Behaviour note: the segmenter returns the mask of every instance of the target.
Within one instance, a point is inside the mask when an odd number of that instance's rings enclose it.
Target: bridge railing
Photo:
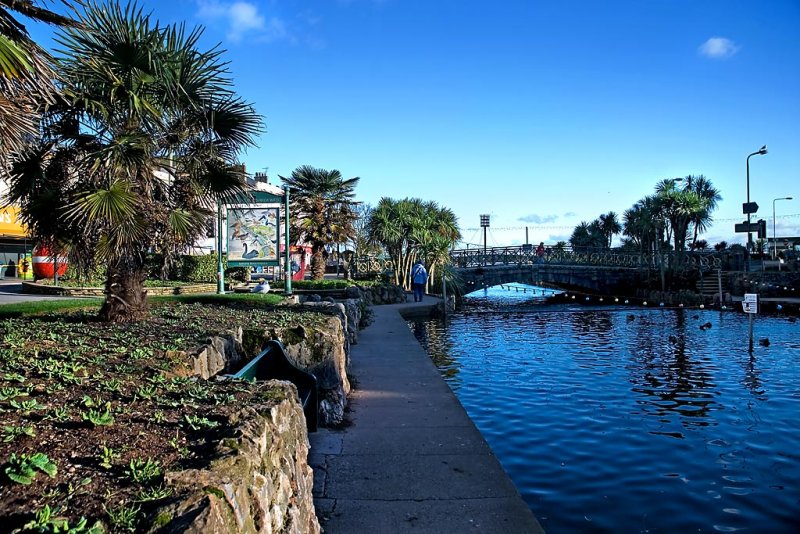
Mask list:
[[[685,251],[678,253],[672,251],[659,253],[632,253],[611,249],[581,249],[581,250],[546,248],[544,255],[538,256],[532,246],[488,247],[485,252],[480,248],[452,250],[450,255],[453,266],[459,268],[469,268],[504,265],[531,265],[535,264],[600,266],[645,269],[650,270],[688,270],[697,269],[707,271],[720,268],[722,264],[722,258],[717,254],[709,252]],[[356,258],[351,262],[352,275],[365,275],[390,272],[394,268],[390,259],[371,256]]]
[[[351,262],[351,267],[353,276],[364,276],[389,272],[393,270],[393,265],[390,259],[371,256],[363,256],[365,257],[354,258]]]
[[[658,270],[662,268],[666,270],[695,269],[707,270],[720,267],[721,259],[713,253],[691,252],[686,251],[678,253],[672,251],[659,254],[645,253],[630,253],[612,249],[585,249],[581,250],[546,248],[544,254],[540,256],[530,246],[515,246],[513,247],[495,247],[484,249],[465,249],[453,250],[450,255],[454,266],[461,268],[519,264],[580,265],[637,268]]]

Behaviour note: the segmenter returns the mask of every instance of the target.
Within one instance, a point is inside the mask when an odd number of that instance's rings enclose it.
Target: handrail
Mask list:
[[[529,245],[499,247],[462,249],[451,250],[450,255],[452,265],[457,268],[468,268],[507,265],[541,264],[550,265],[578,265],[644,269],[651,270],[688,270],[697,269],[705,271],[722,268],[722,258],[719,253],[704,251],[667,251],[660,253],[633,253],[615,249],[565,248],[545,247],[545,253],[540,256],[536,254],[535,248]],[[373,257],[354,258],[351,263],[354,274],[371,274],[391,271],[394,268],[390,259]]]

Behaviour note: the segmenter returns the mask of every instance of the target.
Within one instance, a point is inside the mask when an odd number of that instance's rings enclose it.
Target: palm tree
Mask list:
[[[6,172],[12,156],[26,147],[27,139],[37,134],[37,113],[45,105],[53,103],[58,91],[52,82],[55,76],[49,55],[31,39],[24,25],[15,18],[14,14],[21,15],[29,19],[59,26],[74,26],[74,20],[39,6],[39,0],[0,0],[0,176]],[[70,2],[62,0],[63,4],[69,6]]]
[[[9,184],[9,200],[19,203],[24,222],[38,240],[70,249],[70,261],[83,271],[98,263],[107,265],[106,297],[99,316],[106,321],[134,321],[147,313],[144,285],[146,252],[156,250],[170,257],[200,236],[217,198],[233,198],[244,191],[243,168],[235,164],[239,150],[252,143],[263,125],[259,116],[229,89],[232,84],[218,49],[203,52],[196,48],[203,30],[197,28],[186,34],[183,26],[161,27],[135,6],[122,7],[117,2],[103,5],[91,3],[79,18],[79,26],[62,31],[58,40],[63,51],[57,60],[62,80],[64,97],[49,109],[43,120],[43,138],[15,164],[14,177]]]
[[[663,205],[658,196],[652,195],[640,200],[625,212],[623,216],[624,224],[623,234],[629,237],[639,248],[641,252],[656,252],[656,243],[664,241],[664,225],[658,222],[664,220]]]
[[[429,287],[434,283],[437,268],[450,263],[450,250],[461,238],[456,216],[450,209],[441,207],[434,201],[420,203],[415,223],[412,227],[410,240],[413,244],[413,259],[421,258],[427,266],[429,275],[427,283]],[[409,272],[411,265],[409,264],[404,272]]]
[[[305,165],[294,170],[289,178],[280,177],[290,190],[291,208],[293,215],[291,235],[296,242],[304,242],[310,245],[312,250],[311,271],[313,279],[318,280],[324,278],[325,268],[324,252],[326,245],[345,242],[353,238],[355,234],[354,223],[357,217],[354,207],[355,188],[359,181],[358,177],[344,179],[338,170],[324,170]]]
[[[388,198],[382,198],[372,213],[368,226],[371,240],[383,246],[390,257],[393,265],[395,283],[407,288],[411,287],[407,276],[413,263],[418,259],[425,261],[429,271],[429,283],[431,283],[437,268],[449,264],[449,250],[461,237],[456,218],[451,210],[439,206],[434,202],[425,202],[419,199],[405,199],[398,201]]]
[[[368,225],[373,209],[371,205],[367,204],[359,204],[354,207],[354,213],[356,218],[353,224],[354,233],[350,241],[353,248],[353,253],[355,258],[377,254],[379,250],[377,246],[370,242]]]
[[[569,240],[571,246],[574,251],[578,251],[585,248],[589,247],[592,240],[589,227],[589,223],[582,221],[574,229]]]
[[[695,193],[706,202],[706,208],[694,214],[691,221],[693,228],[693,234],[692,245],[694,246],[697,242],[699,234],[705,232],[712,221],[711,213],[717,208],[718,204],[722,197],[718,189],[714,187],[710,180],[709,180],[702,175],[696,176],[689,175],[684,179],[685,189]]]
[[[611,248],[612,241],[614,236],[622,231],[622,227],[615,212],[611,211],[606,214],[600,215],[598,219],[601,233],[606,237],[607,243],[607,248]]]
[[[583,221],[575,227],[569,241],[574,251],[579,251],[589,249],[605,248],[607,242],[607,238],[603,231],[599,220],[595,220],[590,223]]]

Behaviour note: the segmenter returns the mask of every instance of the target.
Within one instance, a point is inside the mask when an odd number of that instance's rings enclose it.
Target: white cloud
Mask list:
[[[711,37],[698,48],[700,54],[709,58],[716,59],[722,59],[730,57],[737,53],[740,48],[739,46],[729,39],[722,37]]]
[[[547,215],[543,216],[536,214],[529,214],[518,219],[519,221],[537,224],[546,224],[554,222],[558,219],[558,215]]]
[[[224,24],[226,28],[227,39],[233,42],[240,42],[246,38],[261,42],[271,42],[284,40],[294,42],[294,39],[284,20],[278,17],[267,17],[259,11],[259,7],[253,3],[245,1],[237,1],[229,2],[217,0],[197,0],[198,8],[197,16],[210,25],[217,25]]]

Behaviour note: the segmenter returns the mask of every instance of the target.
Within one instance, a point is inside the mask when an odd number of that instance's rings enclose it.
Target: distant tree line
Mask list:
[[[573,231],[569,241],[574,250],[611,248],[613,237],[620,233],[624,236],[620,248],[643,252],[654,252],[660,247],[682,251],[687,249],[700,250],[708,247],[707,242],[698,237],[707,230],[712,220],[712,215],[722,197],[718,189],[714,187],[711,181],[703,176],[690,175],[680,179],[664,179],[656,184],[654,193],[641,199],[625,211],[621,222],[614,211],[602,215],[592,222],[581,222]]]

